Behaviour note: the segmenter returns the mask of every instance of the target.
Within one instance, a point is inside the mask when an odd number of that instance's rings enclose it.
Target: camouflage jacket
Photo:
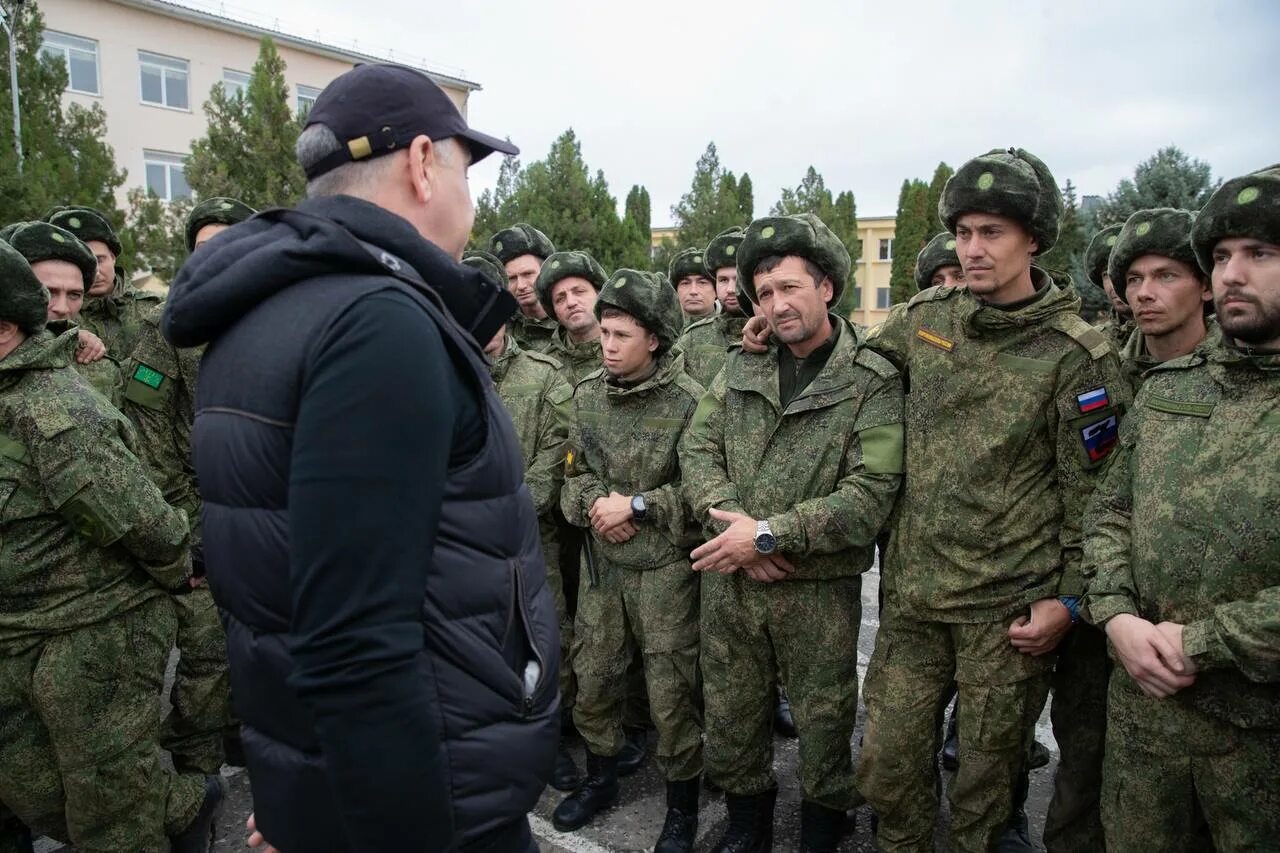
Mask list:
[[[779,401],[779,359],[776,347],[761,355],[734,350],[699,405],[694,421],[680,445],[684,492],[695,516],[710,536],[723,530],[723,525],[708,518],[711,507],[768,520],[779,550],[795,565],[794,579],[832,578],[860,574],[872,565],[875,538],[888,516],[902,479],[903,391],[897,368],[865,346],[863,335],[850,322],[832,316],[840,334],[825,366],[783,411]]]
[[[509,326],[509,333],[524,351],[547,353],[551,350],[553,337],[559,328],[559,324],[552,318],[546,318],[538,319],[529,317],[521,313],[515,317]]]
[[[192,548],[198,548],[200,543],[200,501],[197,478],[191,456],[191,433],[194,420],[194,401],[199,361],[204,348],[178,350],[169,344],[160,331],[161,306],[157,305],[145,315],[139,327],[135,345],[125,365],[125,387],[122,411],[134,425],[140,437],[141,456],[152,480],[160,489],[168,503],[185,511],[192,525]]]
[[[676,345],[684,355],[686,372],[704,387],[709,387],[716,375],[725,365],[730,347],[741,345],[743,330],[748,320],[745,316],[721,313],[712,317],[704,318],[687,326]]]
[[[508,333],[503,353],[490,366],[490,372],[498,392],[513,421],[523,454],[526,481],[538,516],[545,516],[557,503],[564,470],[564,447],[568,432],[568,407],[572,391],[559,374],[561,365],[552,358],[537,352],[526,352]]]
[[[1122,321],[1113,308],[1109,312],[1107,319],[1093,327],[1106,336],[1113,344],[1118,351],[1125,346],[1133,332],[1137,329],[1136,322],[1131,319]]]
[[[1079,299],[1073,288],[1059,288],[1033,267],[1033,281],[1044,294],[1030,305],[1009,311],[981,304],[967,288],[932,287],[893,309],[886,321],[869,333],[869,344],[904,370],[906,386],[906,479],[891,531],[884,582],[897,607],[915,618],[948,622],[995,622],[1020,611],[1037,599],[1082,593],[1080,520],[1097,472],[1116,444],[1119,421],[1130,396],[1112,343],[1078,317]]]
[[[119,615],[168,590],[181,589],[190,573],[186,514],[167,505],[133,452],[136,439],[131,425],[70,367],[77,341],[74,329],[56,338],[46,331],[26,341],[0,362],[0,642],[26,642],[45,634],[69,630]]]
[[[1128,340],[1120,350],[1122,368],[1129,382],[1131,393],[1135,395],[1142,386],[1146,373],[1161,362],[1151,355],[1147,348],[1145,338],[1140,329],[1135,327],[1130,335]],[[1206,317],[1206,336],[1196,348],[1196,353],[1221,345],[1221,331],[1214,317]]]
[[[599,339],[578,343],[572,341],[563,327],[557,327],[553,335],[550,347],[545,353],[561,364],[561,376],[571,388],[602,367],[601,345]]]
[[[686,532],[689,519],[680,489],[681,472],[676,445],[694,413],[703,389],[685,373],[681,355],[668,353],[660,358],[654,375],[633,387],[620,386],[598,370],[575,387],[572,399],[572,418],[561,507],[567,522],[590,529],[589,511],[596,500],[613,492],[625,495],[644,495],[648,515],[633,538],[624,544],[611,544],[590,530],[594,554],[611,564],[634,569],[658,568],[688,557],[688,539]]]
[[[164,303],[160,296],[146,291],[134,289],[119,276],[112,294],[102,297],[86,297],[80,315],[80,319],[85,328],[97,335],[107,347],[108,354],[122,363],[129,357],[146,316]]]
[[[1120,447],[1092,501],[1086,521],[1085,568],[1093,576],[1085,602],[1088,619],[1100,626],[1116,615],[1128,612],[1155,623],[1166,621],[1184,624],[1183,648],[1200,670],[1194,685],[1157,704],[1176,714],[1179,707],[1194,709],[1242,727],[1280,730],[1280,355],[1247,356],[1218,339],[1219,344],[1152,368],[1122,431]]]
[[[96,361],[84,364],[72,359],[72,365],[86,380],[93,388],[101,394],[117,409],[121,408],[123,387],[120,364],[110,354]],[[79,331],[78,327],[66,321],[51,321],[46,328],[56,336],[73,329]]]

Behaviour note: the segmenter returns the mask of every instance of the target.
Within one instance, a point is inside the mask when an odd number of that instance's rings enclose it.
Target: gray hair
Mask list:
[[[343,194],[366,198],[373,195],[378,183],[385,178],[393,163],[390,157],[383,156],[365,160],[348,162],[308,181],[306,188],[306,197],[313,198]],[[334,153],[343,149],[344,145],[327,125],[315,124],[301,131],[295,147],[296,158],[304,171]],[[444,162],[450,162],[453,154],[452,146],[437,143],[437,156]]]

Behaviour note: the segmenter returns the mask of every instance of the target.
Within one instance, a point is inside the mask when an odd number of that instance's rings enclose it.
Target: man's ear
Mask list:
[[[407,167],[415,198],[419,203],[426,204],[434,193],[438,156],[435,144],[427,135],[419,135],[410,142]]]

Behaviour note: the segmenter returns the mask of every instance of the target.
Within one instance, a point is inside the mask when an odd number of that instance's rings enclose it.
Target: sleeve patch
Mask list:
[[[1102,465],[1119,444],[1119,432],[1121,413],[1118,407],[1111,407],[1071,421],[1070,427],[1079,435],[1082,464],[1085,470],[1094,470]]]
[[[902,423],[890,423],[862,430],[858,434],[862,449],[863,463],[867,471],[874,474],[902,474],[904,469],[904,429]]]
[[[164,374],[144,363],[139,362],[136,367],[132,375],[132,379],[145,385],[153,389],[158,390],[164,382],[165,378]]]

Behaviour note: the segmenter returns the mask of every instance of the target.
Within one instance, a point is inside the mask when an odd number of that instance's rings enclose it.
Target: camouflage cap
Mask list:
[[[8,242],[32,265],[42,261],[57,260],[72,263],[80,270],[87,291],[92,285],[97,271],[97,258],[87,245],[69,231],[47,222],[36,221],[20,224],[10,235]]]
[[[754,281],[754,270],[758,263],[766,257],[795,255],[810,261],[823,270],[832,281],[833,291],[828,306],[837,304],[846,285],[851,266],[849,253],[836,235],[815,214],[806,213],[790,216],[768,217],[755,220],[747,228],[737,253],[738,278],[740,289],[745,292],[751,303],[758,304]]]
[[[118,257],[122,251],[121,242],[104,214],[92,208],[79,206],[54,207],[43,219],[70,232],[86,243],[95,240],[105,243],[113,254]]]
[[[15,323],[25,334],[32,335],[43,329],[47,320],[49,295],[46,289],[35,275],[26,259],[14,248],[6,242],[0,242],[0,319]]]
[[[556,252],[556,247],[543,232],[526,223],[519,223],[496,233],[489,242],[488,251],[500,259],[503,264],[519,256],[530,254],[545,260]]]
[[[1280,162],[1247,175],[1231,179],[1218,188],[1197,215],[1191,239],[1200,267],[1208,274],[1213,268],[1213,250],[1219,240],[1226,238],[1250,238],[1280,246]]]
[[[1105,227],[1094,236],[1087,247],[1084,260],[1086,274],[1090,283],[1101,289],[1104,288],[1103,276],[1108,273],[1108,261],[1119,234],[1123,227],[1123,222]]]
[[[503,264],[498,258],[488,252],[480,250],[473,250],[466,253],[462,260],[463,264],[479,270],[481,274],[503,289],[507,288],[508,281]]]
[[[581,277],[590,282],[598,292],[608,277],[598,262],[584,251],[553,252],[545,259],[535,283],[535,290],[539,300],[549,317],[555,317],[552,295],[552,289],[557,282],[569,277]]]
[[[663,274],[629,269],[619,269],[607,281],[601,289],[595,307],[595,316],[600,319],[604,308],[610,307],[618,309],[632,316],[643,326],[658,337],[661,351],[665,351],[673,345],[682,331],[683,319],[674,289]]]
[[[917,256],[915,270],[915,280],[918,290],[924,290],[931,286],[934,274],[940,269],[947,266],[961,266],[956,250],[955,236],[948,232],[941,232],[933,237],[924,247]]]
[[[1109,257],[1108,271],[1117,295],[1124,301],[1127,285],[1126,278],[1129,267],[1136,260],[1145,255],[1156,255],[1180,261],[1190,266],[1193,271],[1200,272],[1190,238],[1195,216],[1189,211],[1170,208],[1156,208],[1134,212],[1124,224]]]
[[[211,224],[233,225],[251,218],[258,212],[237,199],[226,197],[214,197],[202,201],[193,208],[187,218],[185,232],[188,251],[194,251],[197,233],[205,226]]]
[[[938,206],[939,217],[948,231],[954,234],[959,216],[969,212],[986,213],[1006,217],[1022,224],[1038,242],[1037,255],[1048,252],[1057,241],[1063,210],[1061,193],[1050,171],[1041,160],[1023,149],[994,149],[967,162],[946,182]]]
[[[702,276],[714,281],[714,272],[709,270],[706,263],[705,251],[694,247],[676,252],[669,266],[668,277],[672,286],[676,286],[681,279],[691,276]]]
[[[736,267],[737,252],[745,236],[745,229],[739,226],[735,226],[723,231],[711,240],[705,251],[705,265],[713,277],[720,268],[727,267]]]

